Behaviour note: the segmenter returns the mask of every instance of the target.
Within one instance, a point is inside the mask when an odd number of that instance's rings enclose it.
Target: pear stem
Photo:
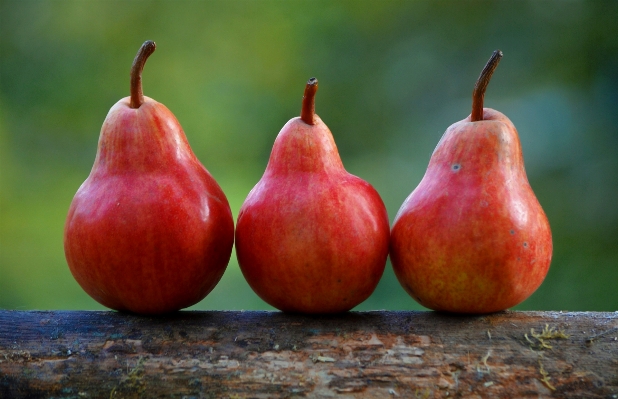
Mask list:
[[[300,118],[306,123],[310,125],[314,125],[315,107],[315,95],[317,91],[318,87],[318,81],[314,76],[308,80],[304,93]]]
[[[503,53],[499,50],[495,50],[489,60],[483,69],[475,85],[473,92],[473,98],[471,118],[472,122],[483,120],[483,111],[484,95],[490,80],[503,55]]]
[[[137,109],[144,103],[144,99],[142,85],[142,73],[145,63],[148,58],[155,50],[156,46],[155,42],[149,40],[144,42],[138,52],[133,62],[130,74],[131,78],[130,89],[131,96],[130,97],[130,108]]]

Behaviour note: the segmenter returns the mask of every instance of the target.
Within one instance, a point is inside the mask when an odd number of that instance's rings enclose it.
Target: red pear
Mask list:
[[[227,199],[218,184],[195,156],[178,121],[166,106],[142,95],[141,74],[146,60],[155,49],[155,42],[147,41],[142,46],[135,59],[131,72],[131,96],[122,99],[111,108],[102,126],[95,162],[90,174],[77,192],[70,206],[64,233],[64,245],[67,262],[74,277],[86,292],[103,305],[116,310],[147,314],[166,313],[193,305],[205,297],[215,286],[225,271],[232,250],[234,234],[233,220]]]
[[[385,207],[378,193],[369,183],[348,173],[344,168],[330,130],[314,112],[314,97],[319,83],[313,77],[307,83],[300,117],[291,119],[282,129],[276,138],[265,173],[246,199],[239,213],[236,232],[236,251],[241,270],[252,289],[266,302],[282,311],[309,313],[335,313],[349,310],[370,296],[383,273],[388,253],[389,223]]]
[[[512,122],[500,112],[483,107],[484,94],[490,78],[502,55],[501,51],[496,51],[482,72],[474,91],[472,114],[465,119],[452,125],[447,129],[432,155],[426,173],[418,186],[404,202],[395,219],[391,233],[390,255],[394,270],[400,282],[407,292],[422,305],[435,310],[463,313],[487,313],[507,309],[525,300],[540,286],[549,269],[552,253],[552,239],[548,220],[530,186],[526,175],[519,136]]]

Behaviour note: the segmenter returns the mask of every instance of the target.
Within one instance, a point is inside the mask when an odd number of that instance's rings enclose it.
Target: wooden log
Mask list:
[[[144,317],[112,312],[32,311],[0,311],[0,398],[282,398],[295,397],[424,398],[463,397],[468,398],[503,397],[618,398],[618,313],[504,312],[483,316],[460,316],[429,312],[352,312],[340,315],[316,317],[267,312],[180,312],[162,317]]]

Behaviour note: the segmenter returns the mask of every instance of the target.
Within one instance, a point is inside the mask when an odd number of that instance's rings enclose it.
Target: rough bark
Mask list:
[[[336,316],[314,317],[268,312],[181,312],[163,317],[143,317],[112,312],[80,312],[58,311],[44,312],[0,311],[0,398],[135,398],[139,397],[156,398],[283,398],[292,397],[427,398],[450,397],[480,398],[549,397],[572,398],[618,398],[618,313],[503,312],[485,316],[459,316],[430,312],[352,312]]]

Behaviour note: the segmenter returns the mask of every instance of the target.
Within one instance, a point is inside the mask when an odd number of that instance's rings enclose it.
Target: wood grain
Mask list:
[[[504,312],[486,316],[459,316],[430,312],[352,312],[336,316],[314,317],[268,312],[180,312],[164,317],[143,317],[113,312],[29,311],[0,311],[0,398],[286,398],[290,397],[385,398],[512,398],[516,397],[597,398],[618,398],[618,313]]]

